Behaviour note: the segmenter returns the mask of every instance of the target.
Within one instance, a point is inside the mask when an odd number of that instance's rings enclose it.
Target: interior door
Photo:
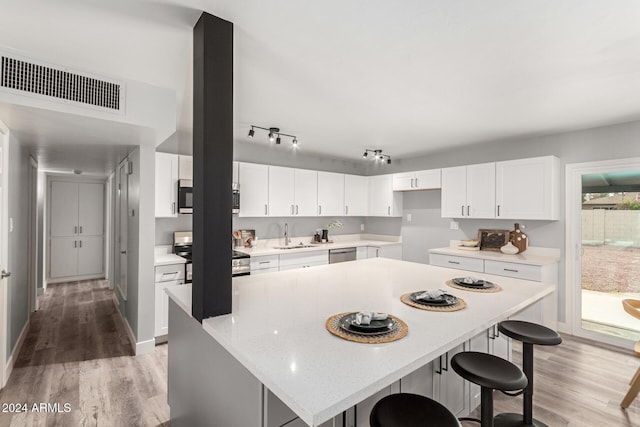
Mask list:
[[[104,238],[101,236],[83,236],[78,239],[78,275],[95,275],[104,273]]]
[[[50,278],[54,279],[74,276],[78,275],[78,237],[59,237],[51,238],[49,247],[50,257]]]
[[[128,176],[127,167],[128,161],[124,161],[119,168],[119,227],[119,280],[118,285],[122,296],[126,301],[127,295],[127,285],[128,275],[127,266],[128,224]]]
[[[100,183],[79,183],[79,219],[78,223],[79,227],[78,232],[79,236],[102,236],[104,233],[104,184]]]
[[[63,237],[76,236],[78,233],[78,183],[59,181],[52,181],[50,189],[50,207],[51,211],[50,216],[50,237]]]

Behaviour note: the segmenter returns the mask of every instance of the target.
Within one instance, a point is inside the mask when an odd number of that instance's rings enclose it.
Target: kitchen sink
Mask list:
[[[273,249],[284,250],[294,249],[307,248],[311,248],[316,246],[314,245],[309,245],[301,244],[303,245],[284,246],[277,247],[273,247]]]

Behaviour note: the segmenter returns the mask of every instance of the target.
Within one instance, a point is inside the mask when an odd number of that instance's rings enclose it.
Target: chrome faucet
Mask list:
[[[290,241],[288,234],[288,223],[285,223],[284,230],[284,238],[285,240],[284,245],[287,246],[289,245]]]

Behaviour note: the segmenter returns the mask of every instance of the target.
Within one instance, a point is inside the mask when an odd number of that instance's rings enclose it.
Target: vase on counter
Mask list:
[[[518,253],[524,252],[528,247],[528,238],[526,234],[522,231],[524,227],[521,227],[518,223],[514,223],[514,230],[510,234],[510,242],[518,249]]]
[[[500,252],[507,254],[515,254],[519,253],[519,249],[510,241],[505,245],[500,248]]]

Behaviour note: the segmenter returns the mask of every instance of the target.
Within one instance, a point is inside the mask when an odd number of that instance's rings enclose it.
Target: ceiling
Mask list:
[[[202,9],[235,23],[235,142],[247,144],[249,125],[278,126],[283,132],[297,135],[304,151],[358,160],[365,148],[379,148],[398,159],[464,145],[580,129],[640,119],[640,1],[563,0],[559,1],[497,0],[478,1],[406,0],[400,3],[377,0],[326,1],[276,0],[155,0],[23,0],[19,2],[2,1],[0,17],[0,40],[7,46],[31,52],[52,62],[122,78],[129,78],[176,90],[178,132],[174,137],[183,152],[190,152],[191,128],[191,29]],[[257,133],[252,143],[266,143],[266,135]],[[73,130],[61,123],[58,138]],[[43,149],[42,142],[27,141]]]

